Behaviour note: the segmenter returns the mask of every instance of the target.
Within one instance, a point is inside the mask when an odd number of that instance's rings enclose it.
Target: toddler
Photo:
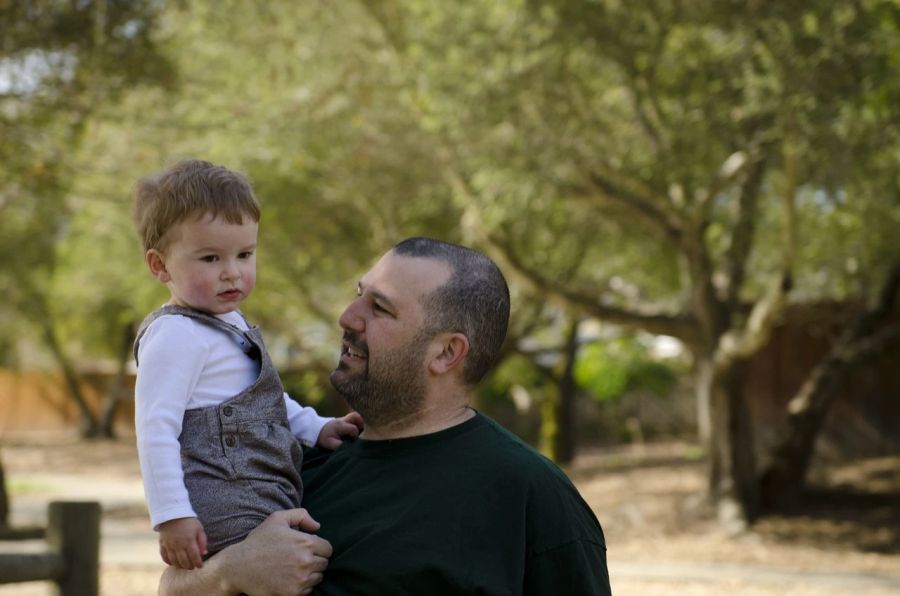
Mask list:
[[[148,315],[139,329],[134,350],[138,368],[135,393],[137,445],[152,526],[158,531],[162,558],[166,563],[186,570],[202,566],[203,557],[241,540],[273,511],[299,507],[302,495],[300,471],[303,444],[335,449],[345,437],[355,437],[362,427],[362,418],[355,412],[341,418],[322,418],[312,408],[300,406],[286,395],[256,327],[248,324],[238,308],[255,286],[257,234],[260,210],[249,183],[242,175],[205,161],[187,160],[158,175],[139,180],[135,195],[135,221],[151,274],[170,289],[168,304]]]

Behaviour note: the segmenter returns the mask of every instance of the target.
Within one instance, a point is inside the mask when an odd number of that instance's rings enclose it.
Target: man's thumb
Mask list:
[[[311,532],[317,531],[320,527],[320,524],[312,518],[306,510],[302,508],[297,508],[284,511],[288,525],[296,529]]]

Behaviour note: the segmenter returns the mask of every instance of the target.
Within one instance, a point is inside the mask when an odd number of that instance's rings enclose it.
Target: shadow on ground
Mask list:
[[[818,488],[805,491],[801,505],[774,513],[756,523],[756,531],[766,533],[774,539],[785,543],[806,544],[821,547],[836,547],[874,553],[900,554],[900,492],[874,493],[858,488]]]

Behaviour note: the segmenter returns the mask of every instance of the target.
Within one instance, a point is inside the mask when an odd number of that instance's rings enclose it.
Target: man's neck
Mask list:
[[[406,438],[431,434],[459,425],[475,416],[475,411],[464,402],[450,407],[426,408],[412,416],[376,427],[367,424],[360,438],[367,440],[385,440]]]

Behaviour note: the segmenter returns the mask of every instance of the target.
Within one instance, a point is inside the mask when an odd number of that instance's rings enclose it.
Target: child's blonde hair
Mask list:
[[[169,239],[165,237],[170,229],[194,214],[209,214],[213,217],[221,216],[229,223],[242,225],[244,215],[256,222],[260,220],[260,209],[248,179],[242,174],[203,160],[183,160],[162,173],[144,177],[136,184],[133,216],[136,228],[145,252],[151,249],[163,250]]]

